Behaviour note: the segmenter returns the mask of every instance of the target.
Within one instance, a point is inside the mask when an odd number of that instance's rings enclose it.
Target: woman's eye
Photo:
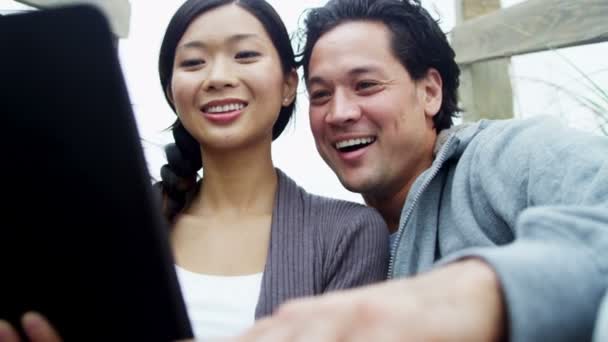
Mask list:
[[[247,59],[257,57],[261,54],[255,51],[240,51],[242,52],[238,52],[235,56],[236,59]]]
[[[180,65],[182,67],[188,68],[189,67],[193,67],[197,66],[202,65],[206,62],[205,61],[201,59],[189,59],[181,62]]]

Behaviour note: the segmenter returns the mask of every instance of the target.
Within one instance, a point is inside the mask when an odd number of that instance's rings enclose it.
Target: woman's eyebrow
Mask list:
[[[235,34],[227,38],[225,42],[229,44],[232,44],[245,40],[253,39],[258,40],[261,38],[258,35],[254,34],[242,33],[244,34]],[[180,49],[206,49],[209,45],[200,40],[194,40],[183,44],[178,47]]]
[[[238,42],[243,40],[254,39],[260,39],[260,38],[257,34],[253,34],[245,33],[243,34],[237,34],[230,36],[227,40],[227,42],[232,43]]]
[[[204,42],[197,40],[193,41],[191,41],[183,44],[178,47],[178,49],[205,49],[207,46]]]

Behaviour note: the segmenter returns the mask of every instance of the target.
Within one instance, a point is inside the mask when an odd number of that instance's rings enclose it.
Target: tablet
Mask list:
[[[92,7],[82,5],[0,16],[0,144],[2,150],[0,173],[2,203],[0,219],[0,317],[15,323],[26,310],[36,310],[49,318],[67,341],[169,341],[191,337],[192,333],[177,279],[168,238],[168,227],[161,214],[159,197],[153,190],[136,124],[108,22],[100,11]]]

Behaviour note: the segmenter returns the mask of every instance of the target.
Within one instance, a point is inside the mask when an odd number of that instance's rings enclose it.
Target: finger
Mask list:
[[[294,335],[291,341],[296,342],[307,342],[311,341],[320,342],[324,342],[345,341],[344,335],[341,331],[341,325],[327,320],[316,320],[300,327],[300,329]]]
[[[23,316],[22,320],[22,324],[26,334],[31,342],[60,342],[62,341],[55,329],[51,325],[43,316],[37,313],[33,312],[28,312]]]
[[[272,330],[275,325],[276,327],[275,319],[268,317],[269,318],[264,318],[257,321],[256,322],[253,327],[250,328],[241,334],[230,339],[222,340],[222,342],[246,342],[265,341],[261,337],[265,335],[268,331]]]
[[[0,320],[0,342],[19,342],[19,338],[17,333],[9,323],[3,320]]]
[[[274,326],[273,328],[265,330],[264,332],[256,335],[253,341],[266,342],[284,342],[293,340],[293,329],[288,326]],[[248,339],[247,342],[251,342]]]
[[[292,300],[285,303],[278,308],[275,316],[287,319],[300,319],[304,316],[310,316],[317,317],[317,315],[329,311],[333,311],[337,308],[340,308],[350,303],[349,297],[344,297],[332,294],[331,295],[327,295],[317,298],[308,298]]]

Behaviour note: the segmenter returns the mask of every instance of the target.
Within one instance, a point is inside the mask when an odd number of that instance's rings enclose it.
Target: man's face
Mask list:
[[[344,186],[351,191],[362,193],[366,199],[389,197],[409,187],[415,178],[432,163],[434,142],[436,137],[432,119],[441,106],[441,78],[436,70],[430,69],[422,79],[413,81],[406,69],[392,53],[391,45],[391,33],[385,25],[377,22],[356,21],[341,24],[323,35],[314,46],[310,60],[307,86],[310,98],[310,122],[317,149],[322,157],[337,175]]]

